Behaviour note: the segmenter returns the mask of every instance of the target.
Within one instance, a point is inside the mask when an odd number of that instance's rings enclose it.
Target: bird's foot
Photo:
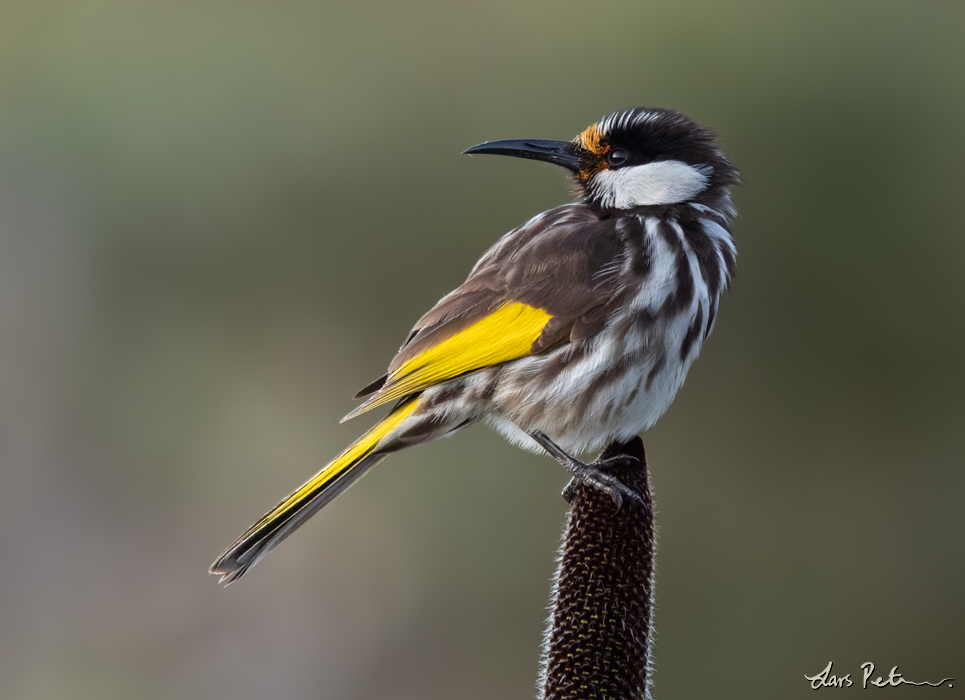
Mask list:
[[[530,436],[563,466],[575,476],[563,491],[563,497],[571,505],[576,496],[576,479],[610,496],[619,509],[625,500],[633,501],[645,506],[643,499],[634,491],[622,483],[616,476],[606,472],[610,468],[620,466],[631,466],[639,463],[638,458],[628,455],[619,455],[610,458],[598,460],[592,463],[584,463],[569,455],[560,448],[542,432],[536,431]]]

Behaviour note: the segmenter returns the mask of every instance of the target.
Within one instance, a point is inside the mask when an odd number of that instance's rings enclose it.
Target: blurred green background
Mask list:
[[[714,127],[746,183],[737,193],[739,272],[712,339],[670,412],[646,437],[660,524],[655,695],[659,697],[812,698],[804,678],[828,664],[858,679],[864,660],[916,680],[960,679],[954,690],[901,688],[902,698],[951,697],[965,687],[965,368],[965,239],[962,223],[965,147],[965,6],[960,2],[218,2],[6,1],[0,13],[0,697],[20,700],[193,698],[378,700],[532,698],[550,580],[565,510],[559,492],[567,478],[552,460],[519,452],[482,427],[393,457],[322,513],[240,583],[223,591],[205,572],[212,559],[260,514],[353,439],[371,419],[339,425],[356,390],[379,375],[416,318],[454,286],[495,238],[532,215],[570,199],[563,174],[550,166],[460,155],[465,147],[497,137],[569,138],[611,110],[636,105],[673,106]]]

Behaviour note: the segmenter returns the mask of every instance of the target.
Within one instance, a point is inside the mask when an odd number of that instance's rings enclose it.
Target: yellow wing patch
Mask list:
[[[520,302],[510,302],[463,330],[407,360],[390,374],[383,389],[364,404],[347,416],[346,420],[375,407],[467,373],[514,359],[530,354],[532,345],[539,337],[544,327],[552,317],[544,311]]]

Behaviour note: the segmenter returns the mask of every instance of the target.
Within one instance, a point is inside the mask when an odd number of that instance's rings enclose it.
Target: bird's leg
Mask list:
[[[563,491],[563,498],[571,504],[576,495],[576,480],[602,491],[611,497],[619,509],[625,498],[643,504],[641,497],[622,483],[618,478],[605,472],[611,466],[628,466],[639,462],[638,458],[628,455],[620,455],[590,463],[581,462],[565,452],[540,430],[530,434],[532,438],[563,466],[575,476]]]

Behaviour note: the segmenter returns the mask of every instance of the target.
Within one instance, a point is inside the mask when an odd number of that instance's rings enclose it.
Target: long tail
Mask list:
[[[276,506],[251,527],[214,562],[209,570],[211,574],[221,575],[220,583],[228,584],[239,578],[321,508],[344,491],[386,456],[386,452],[377,450],[378,444],[418,406],[419,399],[415,397],[398,406],[384,419],[350,446],[312,478]]]

